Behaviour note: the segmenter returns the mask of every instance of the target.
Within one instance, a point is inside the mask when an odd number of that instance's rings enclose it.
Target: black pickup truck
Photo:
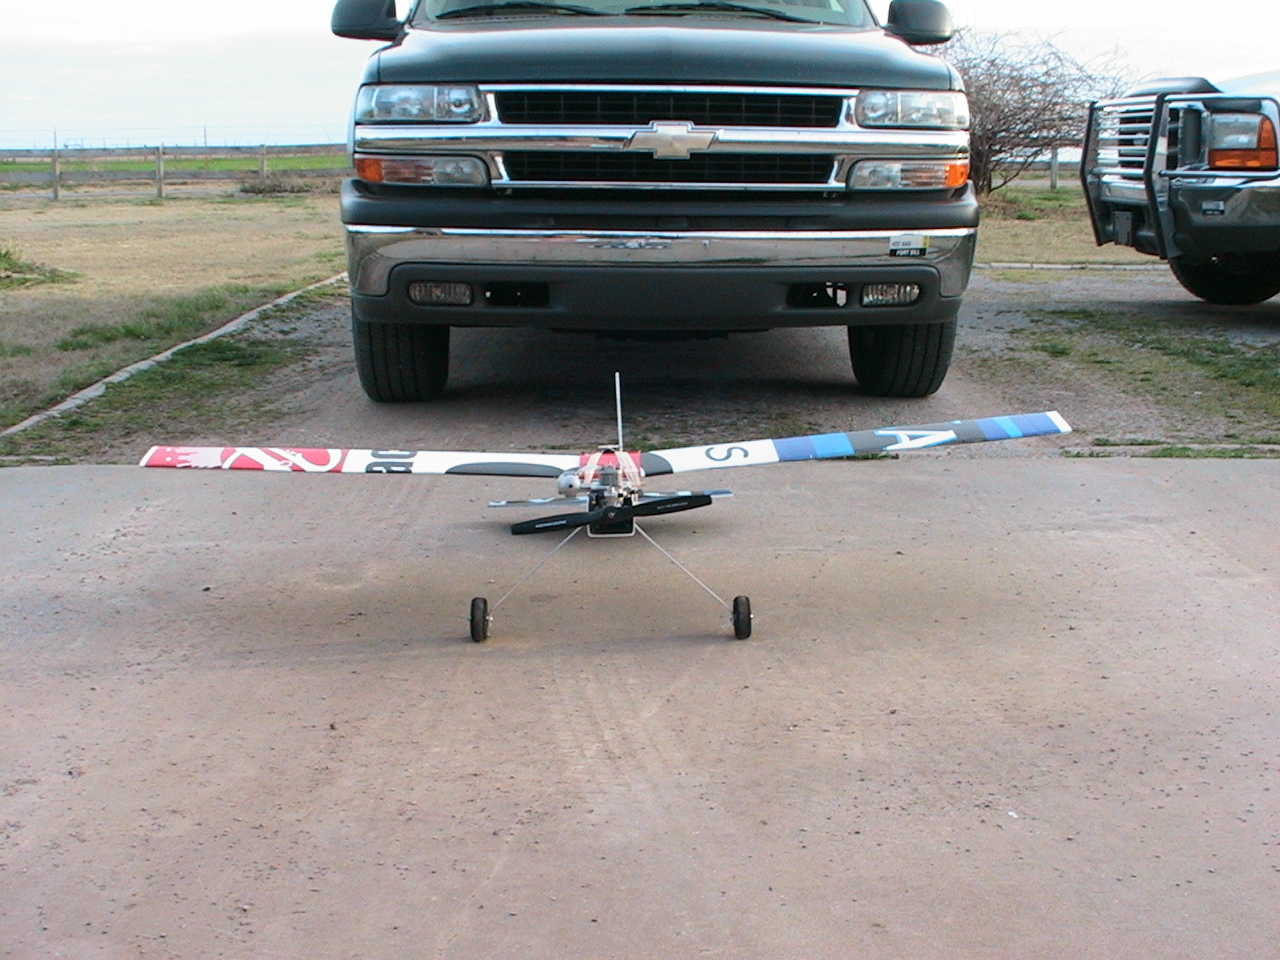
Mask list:
[[[1176,279],[1191,293],[1213,304],[1240,305],[1262,302],[1280,293],[1280,152],[1276,146],[1280,124],[1280,71],[1215,83],[1199,77],[1161,79],[1146,83],[1117,99],[1098,102],[1092,105],[1080,168],[1097,244],[1116,243],[1167,260]]]
[[[419,0],[402,22],[390,0],[338,0],[331,27],[340,36],[389,42],[372,55],[354,104],[350,147],[356,175],[342,186],[341,210],[347,233],[355,351],[362,387],[376,401],[419,401],[439,395],[448,377],[450,327],[517,326],[649,337],[707,336],[780,327],[847,326],[853,372],[863,391],[880,396],[923,396],[938,390],[950,363],[960,300],[969,279],[979,212],[969,177],[968,108],[960,76],[945,62],[911,48],[949,39],[951,18],[937,0],[894,0],[882,27],[862,0]]]

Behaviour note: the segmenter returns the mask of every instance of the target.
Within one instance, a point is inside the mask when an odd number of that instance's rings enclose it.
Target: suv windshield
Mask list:
[[[579,0],[561,3],[551,0],[422,0],[415,7],[412,22],[421,26],[436,20],[463,20],[473,18],[525,16],[628,16],[662,18],[699,16],[745,18],[764,18],[859,27],[873,27],[875,21],[864,0],[703,0]]]

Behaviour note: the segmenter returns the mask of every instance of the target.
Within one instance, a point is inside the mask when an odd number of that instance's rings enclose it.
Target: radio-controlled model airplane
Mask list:
[[[728,490],[656,492],[643,489],[647,478],[701,470],[807,460],[887,454],[957,444],[1071,433],[1071,426],[1055,411],[776,439],[761,439],[641,452],[628,452],[623,444],[620,378],[615,375],[618,440],[589,454],[560,454],[301,448],[155,446],[140,461],[143,467],[208,468],[310,473],[469,475],[548,478],[556,481],[558,497],[490,502],[493,507],[542,506],[554,503],[580,503],[585,509],[515,523],[510,530],[516,535],[568,530],[568,534],[493,605],[494,610],[585,526],[590,537],[619,537],[640,534],[731,613],[735,638],[744,639],[751,635],[752,617],[749,598],[738,595],[730,605],[652,539],[636,521],[708,506],[716,499],[732,495]],[[478,643],[488,638],[492,616],[487,599],[478,596],[471,601],[470,638]]]

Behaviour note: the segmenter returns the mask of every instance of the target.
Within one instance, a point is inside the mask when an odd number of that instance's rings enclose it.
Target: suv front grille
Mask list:
[[[563,152],[508,152],[503,155],[508,177],[514,182],[647,183],[727,183],[787,185],[792,184],[818,185],[830,182],[834,167],[834,157],[826,155],[697,154],[687,159],[658,159],[643,154],[627,153],[599,154]]]
[[[496,95],[499,120],[506,124],[535,124],[644,125],[656,121],[688,121],[698,125],[752,127],[809,128],[837,127],[846,101],[838,96],[763,93],[570,90],[500,91]]]

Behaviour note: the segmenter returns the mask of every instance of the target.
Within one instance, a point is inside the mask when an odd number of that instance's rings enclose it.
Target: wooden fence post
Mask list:
[[[163,144],[156,146],[155,159],[156,196],[159,200],[164,198],[164,184],[165,172],[164,149]]]
[[[54,201],[60,199],[61,186],[60,181],[61,174],[60,157],[60,151],[55,144],[52,153],[52,192]]]
[[[1056,144],[1051,150],[1050,159],[1050,189],[1054,191],[1059,190],[1059,149]]]
[[[264,143],[260,148],[259,167],[259,175],[260,179],[265,181],[267,176],[267,147]]]

